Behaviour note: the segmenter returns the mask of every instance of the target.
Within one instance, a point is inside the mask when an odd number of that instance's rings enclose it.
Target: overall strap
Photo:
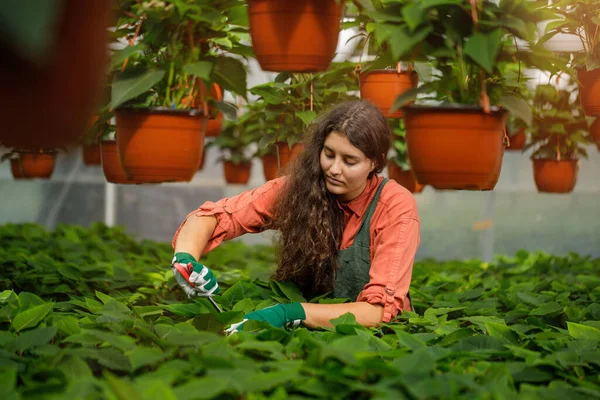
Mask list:
[[[381,183],[380,183],[374,196],[369,204],[367,209],[364,215],[359,229],[355,238],[355,242],[358,241],[364,245],[368,246],[370,242],[370,221],[374,213],[376,208],[382,191],[384,186],[389,180],[388,178],[384,178]]]

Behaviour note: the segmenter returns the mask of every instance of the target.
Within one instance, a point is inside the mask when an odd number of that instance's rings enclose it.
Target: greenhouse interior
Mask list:
[[[1,76],[0,183],[0,399],[16,399],[272,399],[600,399],[600,156],[600,0],[28,0],[0,7]]]

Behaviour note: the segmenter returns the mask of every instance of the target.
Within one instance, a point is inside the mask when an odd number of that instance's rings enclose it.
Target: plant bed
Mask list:
[[[269,246],[246,246],[239,242],[227,242],[200,260],[215,270],[223,291],[214,298],[226,312],[217,315],[206,299],[186,300],[167,265],[173,253],[170,245],[132,239],[122,229],[96,224],[89,228],[61,225],[53,233],[33,224],[0,226],[0,262],[4,271],[0,279],[0,365],[4,398],[74,398],[85,392],[93,398],[117,398],[125,392],[128,398],[323,398],[430,398],[539,398],[589,399],[600,396],[600,260],[571,253],[564,257],[520,251],[513,257],[499,256],[494,262],[466,261],[437,262],[432,260],[415,263],[411,287],[415,312],[405,312],[391,322],[376,328],[362,328],[349,313],[333,321],[332,328],[313,330],[298,328],[289,331],[251,322],[243,327],[248,330],[226,338],[219,334],[224,326],[247,312],[280,302],[305,301],[294,285],[266,281],[275,265],[275,253]],[[340,302],[345,300],[322,297],[312,302]]]

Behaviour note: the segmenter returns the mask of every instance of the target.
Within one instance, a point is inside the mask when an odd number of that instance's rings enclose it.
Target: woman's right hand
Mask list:
[[[171,266],[176,280],[188,297],[208,297],[218,293],[219,289],[218,283],[212,271],[207,267],[199,263],[191,254],[183,252],[176,252],[173,258]]]

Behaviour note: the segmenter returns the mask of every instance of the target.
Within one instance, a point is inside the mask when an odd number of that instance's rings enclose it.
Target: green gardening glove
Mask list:
[[[245,315],[243,321],[232,325],[224,332],[229,335],[235,333],[242,329],[244,323],[249,320],[263,321],[268,323],[274,327],[279,328],[296,326],[300,325],[302,321],[306,319],[306,315],[303,307],[301,303],[295,302],[296,303],[282,304],[278,304],[274,306],[255,311]]]
[[[179,252],[174,255],[171,266],[176,280],[188,297],[211,296],[219,292],[219,288],[218,283],[212,271],[207,267],[197,262],[190,253]]]

